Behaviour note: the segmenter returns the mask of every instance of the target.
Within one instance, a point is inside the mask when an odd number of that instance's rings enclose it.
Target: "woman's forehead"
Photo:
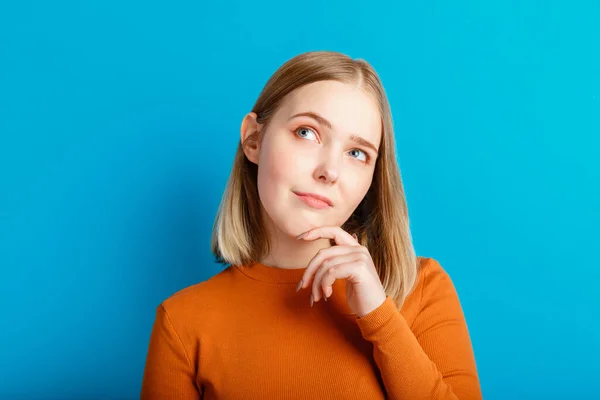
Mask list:
[[[284,100],[279,115],[281,122],[285,123],[295,117],[300,118],[309,118],[316,115],[324,120],[318,120],[319,124],[335,131],[348,132],[353,132],[378,143],[381,130],[381,117],[378,104],[373,96],[354,84],[349,84],[333,81],[324,81],[310,84],[302,87],[293,92]]]

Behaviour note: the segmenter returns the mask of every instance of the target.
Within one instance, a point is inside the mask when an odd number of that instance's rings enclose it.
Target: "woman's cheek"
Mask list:
[[[273,211],[277,206],[281,193],[285,191],[286,187],[292,188],[293,184],[290,174],[294,171],[287,166],[285,157],[281,157],[283,153],[278,154],[274,152],[270,152],[267,157],[263,157],[259,165],[258,178],[258,185],[259,193],[264,205],[268,210]]]
[[[284,152],[279,152],[277,153],[271,154],[266,164],[265,173],[266,180],[275,183],[280,183],[285,180],[286,175],[289,173],[290,168],[289,163],[289,159],[283,156]]]

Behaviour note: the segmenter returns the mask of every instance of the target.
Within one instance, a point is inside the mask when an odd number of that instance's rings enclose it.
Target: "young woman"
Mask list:
[[[217,260],[229,266],[208,280],[180,290],[159,305],[151,335],[141,391],[142,399],[481,399],[481,393],[472,346],[462,309],[451,279],[438,262],[431,258],[417,257],[412,244],[406,201],[396,158],[392,118],[386,94],[374,69],[366,62],[333,52],[308,52],[290,59],[273,74],[241,125],[241,138],[229,181],[214,225],[212,247]]]

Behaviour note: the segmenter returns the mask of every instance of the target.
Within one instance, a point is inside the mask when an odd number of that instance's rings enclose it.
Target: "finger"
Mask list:
[[[309,241],[316,240],[322,238],[334,239],[336,245],[355,245],[357,242],[348,232],[344,231],[341,227],[337,226],[325,226],[312,229],[298,236],[297,239],[307,240]]]
[[[302,282],[301,288],[309,287],[313,276],[316,272],[319,267],[326,259],[344,254],[347,254],[351,252],[355,252],[358,248],[357,246],[332,246],[332,247],[319,250],[315,256],[311,260],[307,266],[304,273],[302,277]]]
[[[324,275],[321,281],[321,290],[326,297],[330,297],[333,291],[333,285],[336,280],[341,279],[349,279],[354,276],[360,264],[355,260],[338,264],[328,269]]]
[[[329,269],[333,268],[337,265],[353,261],[359,260],[359,256],[355,253],[349,253],[329,258],[324,261],[319,266],[312,283],[312,290],[313,298],[315,302],[320,300],[322,296],[321,285],[323,276],[327,274]]]

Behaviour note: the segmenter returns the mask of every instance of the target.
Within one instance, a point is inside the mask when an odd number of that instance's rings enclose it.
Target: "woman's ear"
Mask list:
[[[257,114],[253,112],[249,112],[243,119],[240,130],[242,147],[245,155],[253,164],[258,164],[260,145],[259,136],[262,125],[257,122]]]

